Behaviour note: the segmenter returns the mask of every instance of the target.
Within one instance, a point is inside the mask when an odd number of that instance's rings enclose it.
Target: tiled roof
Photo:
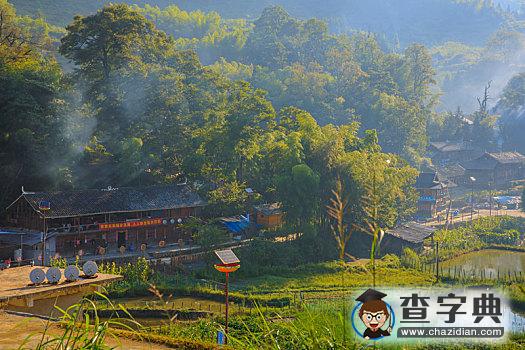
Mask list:
[[[435,188],[436,186],[440,186],[441,184],[437,175],[435,172],[421,172],[416,180],[415,187],[417,189],[426,189]]]
[[[119,188],[97,189],[57,192],[24,192],[17,200],[25,198],[34,210],[42,213],[48,218],[68,217],[109,213],[144,211],[190,207],[197,207],[205,205],[204,200],[187,185],[159,185],[139,188]],[[40,210],[41,202],[47,202],[50,210]]]
[[[446,176],[453,177],[464,176],[465,174],[465,168],[464,168],[459,164],[451,164],[453,165],[444,166],[442,170],[444,175]]]
[[[466,143],[464,142],[430,142],[430,145],[437,150],[441,152],[448,152],[467,151],[473,151],[473,148]]]
[[[525,164],[525,156],[517,152],[501,152],[499,153],[486,153],[480,157],[471,161],[462,164],[465,169],[484,170],[488,170],[493,169],[499,164]]]
[[[419,224],[415,222],[411,222],[403,224],[385,232],[388,234],[406,241],[413,243],[421,243],[427,238],[431,236],[436,230],[435,228],[429,227]]]
[[[521,154],[518,152],[501,152],[499,153],[487,153],[488,156],[494,159],[498,162],[504,164],[521,163],[525,163],[525,156]]]

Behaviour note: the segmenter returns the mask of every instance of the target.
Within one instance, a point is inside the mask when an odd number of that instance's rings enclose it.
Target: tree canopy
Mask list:
[[[159,183],[190,182],[209,199],[208,216],[237,214],[247,209],[250,201],[280,201],[286,209],[287,223],[310,232],[328,232],[325,207],[334,184],[340,179],[356,207],[348,214],[359,220],[364,214],[358,203],[369,194],[371,178],[381,185],[383,224],[389,226],[412,214],[415,197],[411,187],[418,173],[401,156],[383,152],[379,140],[393,136],[400,142],[384,142],[385,151],[406,154],[419,152],[418,134],[403,131],[415,125],[406,125],[397,113],[409,113],[414,124],[424,130],[423,109],[428,108],[425,76],[405,54],[392,56],[382,52],[373,37],[360,35],[348,40],[329,35],[323,23],[293,20],[286,25],[296,26],[284,40],[295,52],[297,62],[263,66],[245,63],[247,50],[238,52],[239,64],[223,60],[212,66],[203,65],[194,50],[181,48],[178,42],[161,30],[139,8],[119,4],[107,6],[88,16],[78,16],[67,26],[59,50],[73,65],[73,71],[64,72],[53,58],[30,41],[18,57],[11,58],[12,51],[1,50],[0,71],[1,87],[2,175],[11,180],[4,185],[1,202],[6,203],[17,194],[21,185],[33,190],[135,186]],[[263,74],[283,75],[284,95],[295,96],[298,106],[274,102],[270,97],[276,92],[261,90],[253,77]],[[334,63],[335,57],[344,57],[355,44],[367,49],[362,54],[381,58],[379,62],[370,62],[367,57],[349,57],[342,67]],[[326,40],[327,53],[318,52],[320,57],[306,57],[320,37]],[[322,104],[306,96],[325,86],[325,99],[334,98],[335,102]],[[373,91],[368,100],[377,105],[367,111],[364,104],[352,96],[357,91],[363,94]],[[248,81],[229,79],[225,72],[242,66]],[[280,8],[268,9],[266,22],[288,17]],[[354,109],[376,119],[377,132],[366,128],[373,122],[354,113]],[[23,29],[11,7],[4,4],[12,19],[12,28]],[[400,123],[397,135],[389,134],[384,123]],[[218,25],[211,16],[204,21],[208,28]],[[246,187],[252,187],[259,197],[247,196]],[[399,84],[404,77],[411,77],[410,84]],[[340,40],[345,44],[339,50],[333,45]],[[331,110],[341,114],[336,118],[327,115]],[[255,37],[248,45],[258,46]],[[266,23],[260,30],[270,30]]]

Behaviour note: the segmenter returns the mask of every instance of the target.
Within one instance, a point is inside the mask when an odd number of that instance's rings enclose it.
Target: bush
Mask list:
[[[114,274],[124,276],[123,280],[110,284],[107,289],[110,296],[115,297],[131,296],[144,294],[148,289],[151,283],[151,280],[154,274],[149,265],[148,261],[144,258],[139,258],[136,262],[118,266],[114,262],[106,264],[102,263],[99,267],[99,271],[102,273]]]
[[[384,256],[383,255],[382,259],[378,260],[379,264],[379,266],[389,268],[399,268],[401,265],[400,260],[398,256],[394,254],[388,254]]]
[[[419,255],[413,250],[410,248],[406,247],[403,249],[403,253],[401,257],[400,262],[401,266],[408,268],[414,268],[419,269],[421,266],[421,261]]]

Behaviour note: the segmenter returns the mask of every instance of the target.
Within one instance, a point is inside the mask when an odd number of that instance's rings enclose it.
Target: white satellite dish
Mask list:
[[[46,273],[47,280],[51,283],[55,284],[59,282],[62,276],[61,270],[59,268],[55,267],[52,267],[48,269]]]
[[[97,264],[93,261],[87,261],[83,266],[83,270],[84,274],[88,277],[93,277],[97,274],[98,270],[98,268]]]
[[[30,272],[29,276],[31,283],[36,285],[40,284],[44,282],[46,278],[46,275],[42,268],[35,268]]]
[[[64,275],[65,277],[68,282],[73,282],[78,280],[80,275],[80,271],[78,267],[74,265],[68,265],[64,271]]]

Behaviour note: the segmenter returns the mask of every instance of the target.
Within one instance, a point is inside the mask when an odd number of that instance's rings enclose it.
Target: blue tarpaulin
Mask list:
[[[223,218],[221,221],[223,224],[230,232],[237,233],[241,232],[249,227],[250,223],[250,220],[249,215],[245,216],[241,215],[237,217],[235,217]]]

